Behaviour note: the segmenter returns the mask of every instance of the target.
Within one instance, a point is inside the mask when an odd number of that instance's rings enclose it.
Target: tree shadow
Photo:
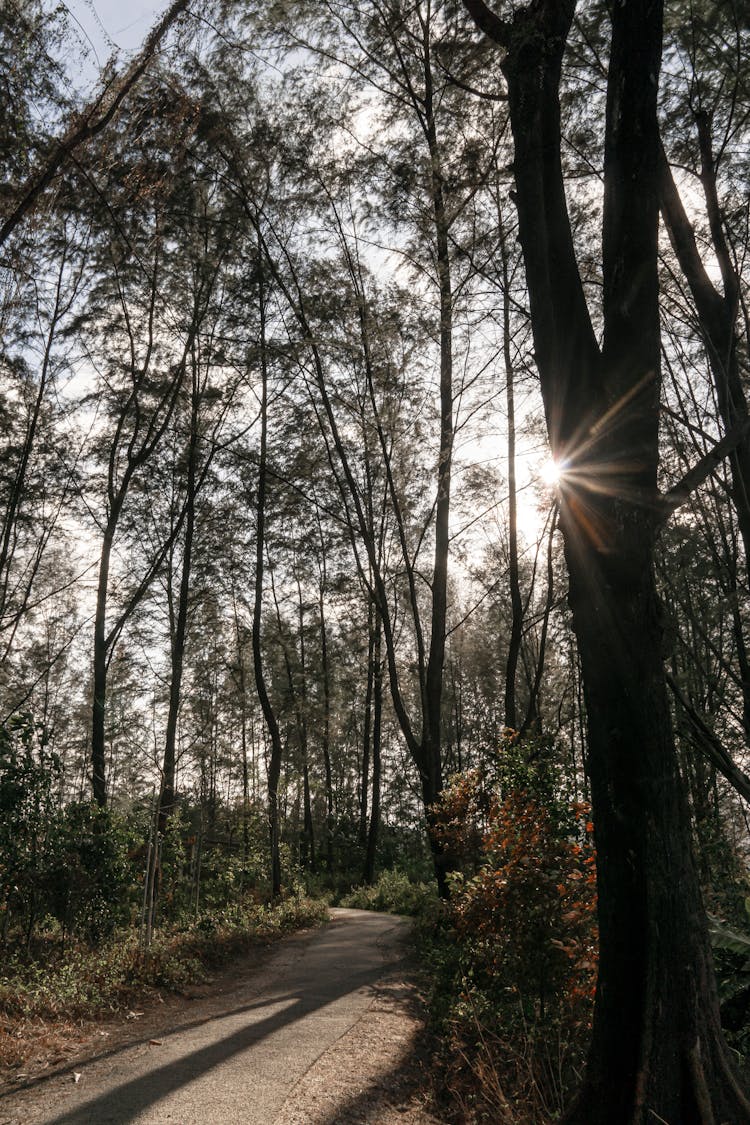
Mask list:
[[[152,1043],[154,1038],[164,1041],[212,1022],[229,1018],[290,999],[295,993],[277,994],[270,998],[265,998],[229,1009],[219,1011],[215,1014],[201,1016],[195,1019],[177,1023],[174,1027],[165,1029],[161,1027],[156,1031],[152,1028],[140,1036],[130,1037],[109,1047],[68,1060],[45,1073],[37,1074],[14,1086],[0,1094],[0,1104],[4,1100],[43,1086],[48,1083],[82,1069],[118,1056],[135,1049]]]
[[[375,988],[377,999],[369,1017],[376,1022],[380,1015],[387,1020],[394,1013],[402,1012],[414,1020],[414,1033],[406,1040],[396,1043],[392,1060],[369,1076],[362,1089],[342,1100],[333,1093],[331,1100],[336,1103],[328,1109],[320,1108],[314,1117],[304,1118],[315,1125],[364,1125],[383,1120],[413,1120],[412,1114],[416,1113],[420,1122],[429,1122],[433,1125],[446,1125],[449,1119],[443,1115],[448,1111],[438,1105],[438,1095],[434,1072],[435,1037],[425,1022],[426,1012],[424,1001],[399,973],[395,973],[389,978],[379,981]],[[375,1049],[382,1038],[383,1032],[375,1030]],[[301,1111],[303,1099],[299,1099]],[[293,1113],[291,1119],[297,1121]]]
[[[286,1007],[263,1019],[247,1025],[224,1037],[172,1062],[159,1066],[72,1108],[57,1116],[47,1118],[47,1125],[125,1125],[147,1109],[216,1067],[281,1029],[349,994],[376,982],[382,970],[380,966],[374,966],[357,973],[341,975],[340,980],[328,983],[327,989],[316,992],[295,990],[246,1005],[208,1020],[211,1024],[261,1008],[292,1000]],[[186,1027],[174,1029],[174,1035],[183,1034]],[[207,1020],[197,1020],[196,1024],[206,1024]],[[134,1049],[130,1044],[123,1053]],[[114,1050],[110,1056],[120,1053]]]

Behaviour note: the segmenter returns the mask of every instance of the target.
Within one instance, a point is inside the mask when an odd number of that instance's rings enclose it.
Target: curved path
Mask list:
[[[71,1071],[0,1100],[0,1125],[155,1125],[168,1122],[172,1125],[271,1125],[317,1060],[355,1027],[374,1002],[376,987],[402,960],[401,941],[406,923],[400,918],[352,910],[334,910],[332,923],[325,928],[286,939],[255,973],[244,981],[239,974],[236,991],[200,1007],[190,1025],[158,1030],[158,1035],[112,1051],[80,1067],[78,1080]]]

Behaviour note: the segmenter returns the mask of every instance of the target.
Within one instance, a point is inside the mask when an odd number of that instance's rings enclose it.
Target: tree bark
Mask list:
[[[372,598],[368,598],[368,647],[365,704],[363,727],[363,740],[358,838],[361,845],[366,847],[367,835],[368,794],[369,793],[372,732],[373,691],[374,683],[374,645],[375,641],[374,622],[375,607]]]
[[[374,640],[373,663],[374,682],[373,687],[372,771],[372,798],[363,875],[363,881],[370,886],[374,882],[376,857],[380,823],[382,764],[381,746],[382,738],[383,671],[382,658],[382,631],[379,618],[376,612]]]
[[[516,681],[517,668],[521,648],[523,623],[523,605],[521,595],[519,565],[516,474],[515,374],[511,351],[511,336],[508,255],[505,230],[500,226],[500,250],[503,286],[503,351],[506,382],[508,487],[508,520],[509,582],[511,606],[511,628],[508,644],[505,681],[505,727],[511,730],[517,730]]]
[[[107,799],[106,786],[105,720],[107,667],[106,614],[111,553],[118,513],[111,513],[103,536],[100,558],[94,626],[93,673],[92,739],[91,743],[92,789],[94,800],[100,808],[105,808]]]
[[[332,765],[330,748],[331,698],[330,667],[328,653],[328,642],[324,598],[326,579],[325,559],[323,559],[319,591],[319,608],[321,651],[321,669],[323,692],[323,730],[321,744],[324,768],[324,777],[326,804],[326,864],[329,875],[333,870],[333,843],[335,819],[334,814],[334,798]],[[322,550],[326,549],[321,542]]]
[[[429,19],[423,22],[424,101],[424,126],[431,166],[431,200],[433,215],[439,301],[440,381],[440,424],[435,525],[435,540],[431,587],[432,602],[430,640],[423,694],[422,733],[417,764],[420,770],[422,791],[438,888],[441,897],[447,897],[447,857],[431,829],[432,811],[442,791],[442,711],[447,615],[447,600],[450,533],[449,529],[453,439],[453,302],[448,220],[435,114]],[[415,604],[414,615],[420,612]]]
[[[188,447],[185,507],[185,528],[176,620],[171,647],[171,671],[169,705],[166,727],[161,789],[158,816],[158,830],[161,837],[165,835],[168,820],[174,809],[175,799],[175,784],[177,729],[181,698],[191,579],[197,485],[198,417],[201,397],[197,374],[194,369],[191,402],[190,431]]]
[[[588,727],[588,760],[598,861],[600,959],[591,1048],[581,1091],[565,1118],[567,1125],[642,1125],[655,1120],[703,1124],[749,1120],[750,1107],[735,1080],[722,1036],[706,921],[692,851],[690,819],[676,756],[662,660],[662,616],[653,574],[660,376],[660,342],[657,269],[659,154],[656,97],[661,51],[661,2],[637,0],[613,7],[605,145],[603,348],[597,346],[577,266],[566,205],[562,170],[559,90],[563,53],[575,6],[574,1],[542,0],[516,11],[512,22],[502,21],[478,0],[465,0],[466,7],[502,46],[514,142],[519,227],[529,289],[535,348],[553,454],[564,463],[560,518],[570,579],[570,601],[581,660]]]
[[[261,645],[267,479],[268,375],[265,324],[265,293],[261,266],[259,303],[261,323],[261,398],[260,419],[261,425],[256,516],[256,563],[252,639],[252,647],[256,688],[271,742],[271,747],[267,770],[268,818],[271,865],[271,878],[272,894],[276,897],[281,893],[281,879],[278,790],[283,752],[279,725],[267,691]]]
[[[547,641],[550,619],[555,597],[554,568],[554,542],[558,520],[558,509],[556,503],[550,515],[549,529],[547,540],[547,558],[546,569],[547,589],[539,639],[539,645],[533,678],[529,686],[529,698],[525,717],[519,732],[522,737],[535,727],[541,734],[541,719],[539,701],[545,664]]]

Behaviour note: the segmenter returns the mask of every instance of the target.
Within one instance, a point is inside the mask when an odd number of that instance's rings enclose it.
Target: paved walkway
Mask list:
[[[160,1032],[158,1036],[112,1052],[80,1068],[77,1082],[71,1072],[0,1099],[0,1125],[155,1125],[168,1122],[172,1125],[271,1125],[296,1086],[316,1061],[359,1022],[373,1002],[373,986],[398,964],[405,924],[402,919],[355,910],[334,910],[332,924],[320,930],[286,940],[251,979],[239,982],[236,994],[229,999],[224,993],[218,1009],[184,1027]]]

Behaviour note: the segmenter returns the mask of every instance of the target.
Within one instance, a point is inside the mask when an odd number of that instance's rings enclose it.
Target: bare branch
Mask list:
[[[687,717],[696,744],[715,767],[745,800],[750,801],[750,777],[737,767],[727,750],[682,693],[671,675],[667,672],[666,680],[675,698]]]
[[[682,478],[678,483],[662,496],[660,505],[662,522],[666,522],[673,513],[686,502],[690,495],[709,477],[716,467],[744,441],[750,436],[750,419],[746,418],[743,422],[737,424],[706,453]]]

